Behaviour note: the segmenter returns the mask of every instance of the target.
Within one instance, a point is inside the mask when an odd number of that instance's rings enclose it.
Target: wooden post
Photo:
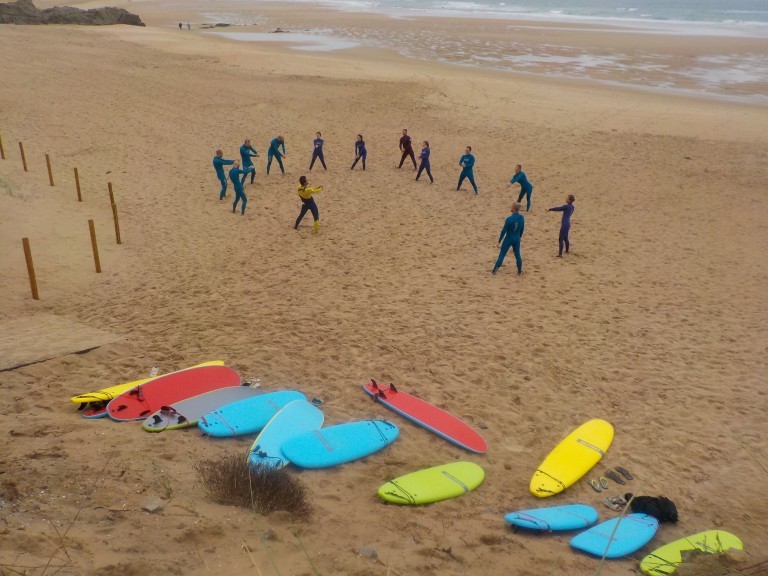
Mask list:
[[[1,134],[0,136],[0,158],[4,160],[5,159],[5,155]]]
[[[22,238],[23,247],[27,266],[33,300],[39,300],[39,296],[38,291],[32,258],[30,246],[28,238]]]
[[[92,219],[88,221],[91,239],[92,247],[96,272],[101,274],[101,269],[99,256],[98,251],[96,235],[94,222]]]
[[[111,204],[114,205],[115,203],[113,191],[112,184],[111,182],[108,182],[108,187],[110,199]]]
[[[22,142],[19,142],[19,146],[24,170],[26,172],[28,171],[25,156],[24,150]]]
[[[50,157],[48,154],[45,155],[47,167],[50,185],[50,186],[54,187],[54,181],[53,179],[51,166]]]
[[[75,166],[74,171],[75,183],[76,183],[78,202],[82,202],[81,190],[80,185],[78,171],[78,170]]]
[[[119,245],[122,243],[120,233],[119,222],[116,203],[115,205],[113,202],[112,206],[113,218],[114,222],[116,239],[116,243]]]

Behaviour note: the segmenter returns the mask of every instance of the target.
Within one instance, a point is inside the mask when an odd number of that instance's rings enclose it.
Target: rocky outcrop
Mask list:
[[[128,25],[141,26],[146,26],[137,15],[128,12],[122,8],[106,7],[84,10],[66,6],[54,7],[42,10],[37,9],[31,0],[17,0],[11,3],[0,3],[0,24],[13,24],[28,25],[51,24],[102,25],[124,24]]]

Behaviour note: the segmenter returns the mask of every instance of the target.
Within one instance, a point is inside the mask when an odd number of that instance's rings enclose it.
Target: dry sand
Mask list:
[[[611,516],[585,480],[547,502],[528,495],[528,480],[543,457],[568,431],[589,418],[605,418],[617,428],[615,442],[595,473],[620,464],[635,473],[634,491],[673,498],[680,511],[680,524],[662,527],[654,545],[712,527],[731,531],[744,539],[748,562],[765,561],[768,537],[766,473],[755,459],[768,454],[766,372],[768,117],[766,108],[629,91],[587,83],[516,76],[404,59],[390,50],[370,48],[319,54],[294,52],[283,46],[238,43],[172,28],[178,11],[133,1],[149,28],[2,27],[0,31],[0,129],[7,159],[0,161],[0,321],[54,314],[120,338],[96,349],[0,373],[0,557],[1,573],[60,574],[528,574],[593,574],[598,562],[568,549],[568,536],[535,537],[506,529],[502,515],[515,509],[583,500]],[[247,378],[260,378],[266,390],[291,386],[322,399],[327,424],[370,417],[391,418],[403,431],[395,446],[371,458],[328,471],[295,471],[311,497],[315,514],[307,520],[276,514],[266,518],[210,502],[195,477],[194,462],[223,453],[244,454],[251,440],[210,441],[192,430],[153,435],[131,424],[83,420],[67,399],[74,394],[142,377],[157,363],[166,372],[209,359],[223,359]],[[490,447],[486,456],[468,454],[374,405],[359,388],[369,377],[396,383],[482,428]],[[382,505],[374,494],[380,483],[408,471],[460,459],[478,462],[487,472],[485,485],[463,498],[417,509]],[[515,194],[505,183],[520,161],[536,187],[523,242],[526,275],[517,278],[510,263],[492,278],[498,233]],[[219,146],[232,158],[246,136],[262,154],[244,218],[220,201],[210,159]],[[291,228],[299,209],[295,180],[307,170],[315,130],[325,136],[329,172],[314,170],[309,180],[327,187],[318,197],[322,231],[313,236],[309,219],[297,232]],[[432,143],[434,185],[414,181],[411,168],[396,169],[401,128]],[[561,203],[568,192],[577,196],[570,256],[555,259],[559,217],[544,210]],[[480,196],[454,191],[458,157],[468,143],[475,148]],[[322,17],[323,10],[258,6],[263,28]],[[288,176],[264,175],[264,148],[277,132],[286,135]],[[20,238],[31,240],[42,300],[31,300]],[[349,171],[357,132],[369,143],[369,171]],[[124,245],[115,245],[106,182],[113,181]],[[96,220],[103,272],[94,274],[87,219]],[[357,19],[385,28],[398,22],[381,17],[324,12],[326,21]],[[602,574],[638,573],[636,561],[610,562]],[[85,202],[77,203],[71,169],[79,167]],[[49,187],[43,154],[52,156],[56,186]],[[30,173],[22,172],[17,143],[24,141]],[[159,497],[164,508],[150,515],[141,505]],[[187,21],[211,5],[189,3]],[[375,548],[378,561],[355,553],[358,547]],[[54,349],[58,335],[43,332]]]

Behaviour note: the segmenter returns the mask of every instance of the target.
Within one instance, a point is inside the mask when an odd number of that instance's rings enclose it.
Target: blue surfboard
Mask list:
[[[391,444],[399,436],[399,430],[394,424],[384,420],[368,420],[366,421],[351,422],[323,428],[297,436],[285,442],[282,447],[283,452],[290,462],[303,468],[321,468],[333,466],[363,458]]]
[[[636,552],[652,539],[658,528],[658,522],[656,518],[645,514],[637,514],[633,513],[621,518],[615,518],[594,526],[571,539],[570,544],[573,548],[601,557],[605,554],[605,558],[620,558]]]
[[[203,433],[217,437],[227,437],[254,434],[262,430],[271,419],[284,407],[291,402],[298,400],[306,400],[305,394],[295,391],[277,391],[238,401],[228,404],[201,417],[197,425]]]
[[[537,531],[556,531],[582,529],[593,525],[598,519],[598,512],[590,506],[579,504],[573,504],[519,511],[507,514],[503,519],[508,523],[514,526]]]
[[[268,423],[254,441],[249,454],[249,464],[254,465],[263,465],[275,468],[282,468],[291,462],[282,451],[282,446],[293,437],[309,432],[320,429],[324,420],[324,415],[319,409],[305,400],[297,400],[288,404],[277,413]]]

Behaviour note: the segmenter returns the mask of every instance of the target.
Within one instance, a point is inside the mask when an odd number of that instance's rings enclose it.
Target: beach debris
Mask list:
[[[377,560],[378,556],[377,551],[371,547],[367,547],[361,546],[355,548],[355,553],[361,556],[363,556],[372,560]]]
[[[141,504],[141,509],[150,513],[158,512],[162,510],[164,506],[164,504],[160,498],[156,497],[147,497]]]

